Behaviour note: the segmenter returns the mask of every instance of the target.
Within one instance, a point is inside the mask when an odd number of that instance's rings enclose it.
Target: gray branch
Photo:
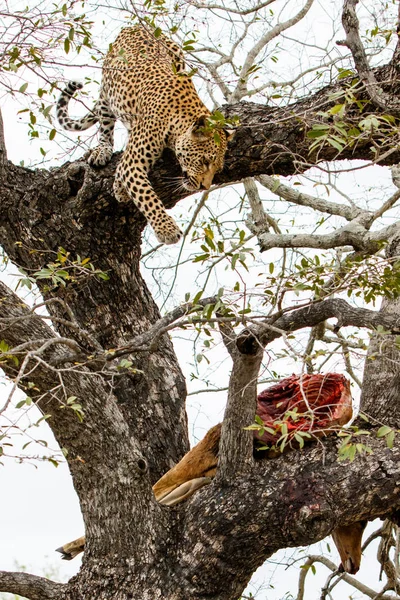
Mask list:
[[[281,183],[276,177],[272,177],[268,175],[260,175],[257,179],[262,185],[278,196],[288,201],[301,206],[307,206],[313,209],[333,215],[341,216],[347,220],[351,221],[362,215],[369,219],[371,218],[371,212],[363,210],[357,207],[352,207],[319,198],[306,193],[302,193],[292,188]]]
[[[399,314],[380,311],[374,311],[367,309],[354,307],[344,300],[339,298],[328,298],[328,299],[313,303],[305,307],[290,311],[280,316],[274,315],[265,320],[263,324],[251,326],[245,329],[238,336],[236,341],[238,348],[242,351],[261,344],[265,346],[281,336],[286,332],[292,332],[307,327],[312,327],[331,318],[337,318],[337,323],[333,331],[337,331],[343,327],[350,326],[375,329],[380,325],[385,330],[394,334],[400,334],[400,318]]]
[[[400,103],[397,99],[385,93],[379,85],[372,70],[370,69],[367,56],[359,34],[359,23],[355,8],[360,0],[345,0],[342,15],[342,21],[346,34],[346,38],[345,42],[338,42],[349,47],[352,54],[357,72],[365,86],[368,94],[372,102],[382,110],[398,117],[400,116]]]
[[[328,234],[282,234],[278,235],[267,233],[261,233],[258,237],[261,252],[274,248],[292,248],[303,247],[319,249],[330,249],[339,247],[374,254],[381,248],[380,242],[388,241],[398,233],[400,224],[396,223],[377,231],[371,232],[360,223],[358,218],[342,227]]]
[[[54,600],[60,597],[62,591],[66,588],[65,584],[55,582],[45,578],[21,572],[12,572],[0,571],[0,591],[19,595],[30,600]]]
[[[7,159],[7,154],[4,135],[4,128],[2,114],[0,109],[0,167],[6,163]]]
[[[325,557],[320,555],[310,555],[304,564],[304,568],[300,569],[297,600],[304,600],[305,594],[305,583],[307,575],[309,571],[309,567],[316,562],[323,564],[326,567],[333,573],[337,572],[337,566],[332,561]],[[387,595],[379,596],[377,592],[359,581],[354,577],[346,573],[339,574],[341,579],[365,595],[373,600],[379,597],[383,600],[399,600],[399,595]]]
[[[246,83],[250,69],[252,68],[257,57],[266,45],[284,31],[298,23],[307,13],[310,9],[314,1],[315,0],[307,0],[307,1],[301,10],[292,18],[282,23],[279,23],[259,39],[256,43],[250,50],[247,55],[241,70],[241,77],[234,91],[230,97],[228,102],[234,102],[242,99],[245,94],[247,94]]]
[[[251,432],[244,429],[247,425],[253,421],[256,408],[258,375],[263,355],[262,346],[245,348],[243,352],[239,351],[236,344],[236,338],[233,328],[230,323],[220,323],[220,329],[223,341],[233,361],[233,366],[229,381],[227,403],[222,426],[217,477],[224,481],[234,480],[238,474],[249,470],[253,463],[253,437]]]

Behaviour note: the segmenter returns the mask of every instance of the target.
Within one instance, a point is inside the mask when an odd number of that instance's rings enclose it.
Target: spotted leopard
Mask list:
[[[133,201],[152,226],[159,241],[168,244],[176,243],[182,234],[172,217],[167,214],[162,202],[152,188],[148,176],[148,171],[160,156],[164,148],[169,147],[175,152],[183,173],[182,185],[189,191],[209,189],[216,172],[222,169],[229,134],[222,129],[215,137],[213,130],[206,126],[210,112],[199,98],[191,79],[184,71],[185,65],[183,55],[178,45],[163,35],[156,37],[152,31],[140,25],[122,29],[104,61],[100,95],[91,112],[80,119],[71,119],[68,114],[68,104],[73,95],[83,84],[71,81],[61,94],[57,104],[57,118],[63,128],[72,131],[82,131],[99,122],[100,135],[99,144],[90,154],[88,161],[92,166],[101,167],[110,161],[113,151],[115,119],[120,119],[129,131],[127,146],[116,170],[114,192],[118,202]]]

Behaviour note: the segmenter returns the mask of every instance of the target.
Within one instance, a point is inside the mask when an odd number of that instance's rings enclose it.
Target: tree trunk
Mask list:
[[[400,444],[396,441],[391,451],[372,433],[366,440],[374,452],[345,465],[337,462],[337,439],[324,440],[324,454],[319,444],[267,461],[256,461],[250,456],[251,444],[241,428],[255,406],[255,387],[241,397],[237,379],[231,381],[226,426],[221,441],[221,472],[210,485],[178,508],[162,507],[155,502],[150,486],[188,451],[188,440],[185,407],[185,383],[167,334],[155,346],[131,355],[132,368],[116,369],[120,359],[113,357],[112,350],[126,345],[134,336],[147,331],[161,316],[139,272],[141,233],[146,222],[134,206],[118,205],[111,192],[117,157],[107,167],[96,172],[81,161],[48,171],[33,171],[10,164],[0,150],[0,241],[11,260],[29,273],[53,261],[60,247],[67,251],[71,261],[90,257],[96,268],[110,275],[108,282],[93,276],[73,280],[65,287],[38,282],[48,309],[58,335],[76,342],[83,357],[103,352],[104,364],[68,363],[68,347],[57,343],[57,334],[2,284],[0,314],[3,321],[2,337],[11,347],[41,339],[51,344],[43,355],[44,363],[36,364],[31,378],[37,389],[34,399],[46,394],[39,402],[61,447],[68,449],[67,458],[84,517],[87,543],[81,572],[62,588],[31,580],[23,581],[0,574],[0,589],[24,593],[31,582],[30,596],[74,600],[148,600],[233,600],[239,597],[255,569],[278,548],[307,544],[324,538],[336,525],[388,515],[400,507],[397,482],[400,476]],[[226,108],[226,114],[240,114],[243,124],[232,143],[220,181],[234,181],[242,177],[264,173],[286,174],[303,171],[316,157],[309,157],[305,131],[315,117],[315,106],[329,105],[332,88],[327,88],[287,109],[273,109],[249,103]],[[369,415],[396,428],[400,422],[398,351],[386,337],[384,360],[377,337],[365,369],[364,404]],[[254,384],[260,358],[256,343],[236,343],[233,359],[240,381],[250,373]],[[177,168],[174,158],[166,151],[151,176],[156,189],[166,194],[161,180]],[[370,158],[371,138],[344,152],[343,158]],[[83,410],[83,422],[64,406],[67,398],[75,395]],[[382,311],[398,315],[398,300],[387,301]],[[321,149],[319,160],[337,158],[333,147]],[[400,158],[398,149],[383,160],[383,164],[391,164]],[[384,79],[394,69],[385,66],[375,73]],[[262,346],[273,339],[263,333],[256,341]],[[17,376],[14,364],[4,366],[11,378]],[[399,83],[390,77],[391,91],[398,92]],[[164,200],[168,208],[180,198],[172,196]],[[293,327],[283,315],[281,327]],[[231,447],[237,448],[234,461],[228,454]]]

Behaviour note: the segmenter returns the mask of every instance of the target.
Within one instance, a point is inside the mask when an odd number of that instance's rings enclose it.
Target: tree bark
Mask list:
[[[87,545],[80,573],[58,592],[49,586],[47,596],[68,600],[129,600],[195,600],[230,600],[238,598],[256,568],[277,549],[311,543],[323,538],[337,525],[387,515],[400,506],[397,483],[400,476],[400,446],[397,440],[392,451],[372,433],[365,439],[374,452],[345,465],[337,462],[337,440],[330,439],[270,461],[255,461],[250,454],[250,437],[240,429],[254,410],[259,343],[265,345],[274,339],[277,329],[288,331],[325,321],[339,307],[321,302],[320,312],[305,309],[296,315],[297,321],[284,314],[268,328],[233,338],[235,375],[231,382],[226,426],[221,439],[221,476],[183,505],[173,509],[156,504],[150,486],[189,449],[185,408],[185,383],[167,334],[160,338],[157,348],[130,355],[132,370],[117,370],[118,358],[109,360],[109,369],[93,365],[65,363],[62,373],[51,365],[64,360],[69,350],[58,341],[60,336],[73,341],[85,357],[126,345],[134,336],[146,332],[161,316],[139,272],[141,234],[146,222],[134,206],[118,205],[111,192],[118,155],[106,168],[95,171],[80,160],[57,169],[34,171],[10,164],[0,146],[0,241],[11,260],[30,274],[53,260],[60,246],[67,250],[71,259],[90,257],[96,267],[109,274],[108,282],[92,276],[56,287],[39,280],[39,287],[48,305],[56,333],[4,286],[0,286],[1,337],[11,346],[34,343],[23,355],[35,369],[30,377],[39,391],[33,397],[50,416],[49,422],[60,445],[68,450],[67,458],[85,519]],[[216,182],[233,182],[252,175],[301,173],[318,160],[338,159],[336,149],[324,145],[317,156],[310,154],[306,131],[322,118],[316,111],[329,108],[339,83],[282,110],[246,102],[225,108],[226,115],[239,114],[242,123],[230,145],[225,168]],[[384,358],[378,337],[371,348],[364,379],[364,406],[373,419],[398,428],[400,420],[398,353],[391,338],[386,336]],[[150,178],[169,208],[183,196],[169,193],[163,181],[177,172],[177,164],[170,152],[165,152]],[[360,326],[384,322],[395,332],[399,300],[386,301],[379,315],[341,313],[343,324],[356,319]],[[372,131],[370,138],[344,150],[339,158],[371,160],[371,139],[379,143],[382,134]],[[375,70],[375,79],[385,81],[386,92],[398,95],[400,86],[395,66],[389,65]],[[69,396],[76,396],[82,405],[84,416],[82,423],[64,405]],[[380,161],[388,166],[400,160],[400,151],[395,149]],[[16,589],[0,573],[0,588],[10,592]],[[26,589],[26,597],[37,598],[33,579]],[[6,363],[5,371],[16,378],[15,365]],[[356,107],[349,108],[349,119],[360,119]],[[246,391],[241,390],[247,376]]]

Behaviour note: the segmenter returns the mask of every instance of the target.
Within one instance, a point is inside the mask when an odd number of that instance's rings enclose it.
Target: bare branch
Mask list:
[[[400,317],[395,313],[385,313],[381,311],[373,311],[366,309],[353,307],[343,299],[337,298],[329,298],[298,309],[290,311],[283,315],[270,317],[262,324],[252,326],[244,330],[237,338],[237,345],[240,350],[259,344],[265,345],[280,337],[283,331],[292,332],[305,327],[312,327],[330,318],[336,318],[337,322],[334,331],[346,326],[365,327],[375,330],[380,324],[385,330],[395,333],[400,333]]]
[[[369,221],[372,214],[357,207],[352,207],[315,197],[309,194],[300,192],[292,188],[281,183],[276,177],[272,177],[268,175],[260,175],[257,179],[261,184],[277,196],[295,204],[302,206],[307,206],[313,209],[333,215],[341,216],[350,222],[363,214]]]
[[[378,83],[372,70],[370,69],[366,53],[359,35],[359,23],[355,8],[360,0],[345,0],[343,8],[342,19],[343,26],[346,32],[346,41],[340,43],[347,46],[351,51],[357,71],[366,88],[368,94],[372,102],[381,109],[398,117],[400,116],[400,104],[398,100],[384,92]]]
[[[60,597],[62,591],[66,588],[66,584],[58,583],[45,578],[21,572],[12,572],[0,571],[0,590],[6,592],[19,595],[32,600],[52,600]]]
[[[273,218],[265,212],[254,179],[250,178],[246,178],[243,182],[249,202],[251,210],[251,216],[247,224],[251,231],[256,235],[264,231],[269,231],[270,226],[274,229],[275,233],[280,233],[279,227]]]
[[[247,89],[246,84],[250,69],[252,68],[257,57],[262,50],[271,40],[275,38],[283,32],[297,23],[305,16],[313,4],[314,0],[307,0],[307,1],[303,8],[292,18],[282,23],[278,24],[260,38],[248,53],[242,68],[239,82],[230,97],[228,102],[235,102],[240,100],[245,95],[247,95]]]
[[[305,582],[310,566],[316,562],[323,564],[326,567],[333,573],[337,572],[337,567],[332,561],[325,557],[320,555],[310,555],[307,559],[304,565],[304,568],[300,569],[300,572],[298,588],[298,594],[296,600],[304,600],[305,586]],[[356,578],[346,573],[340,575],[341,579],[370,598],[374,599],[378,597],[378,592],[359,582]],[[381,596],[382,600],[399,600],[399,595],[386,595]]]
[[[372,234],[356,219],[343,227],[328,234],[282,234],[278,235],[267,233],[262,233],[258,235],[261,252],[265,251],[272,248],[292,248],[305,247],[319,249],[329,249],[339,247],[346,249],[347,245],[358,251],[364,251],[372,254],[376,253],[379,249],[378,241],[387,239],[384,234],[387,228],[381,232],[380,236],[375,232]]]
[[[257,12],[275,2],[275,0],[267,0],[258,4],[254,7],[247,9],[236,9],[232,7],[228,8],[222,5],[215,4],[211,4],[191,1],[190,4],[198,9],[213,9],[240,15],[245,16],[252,13]]]

